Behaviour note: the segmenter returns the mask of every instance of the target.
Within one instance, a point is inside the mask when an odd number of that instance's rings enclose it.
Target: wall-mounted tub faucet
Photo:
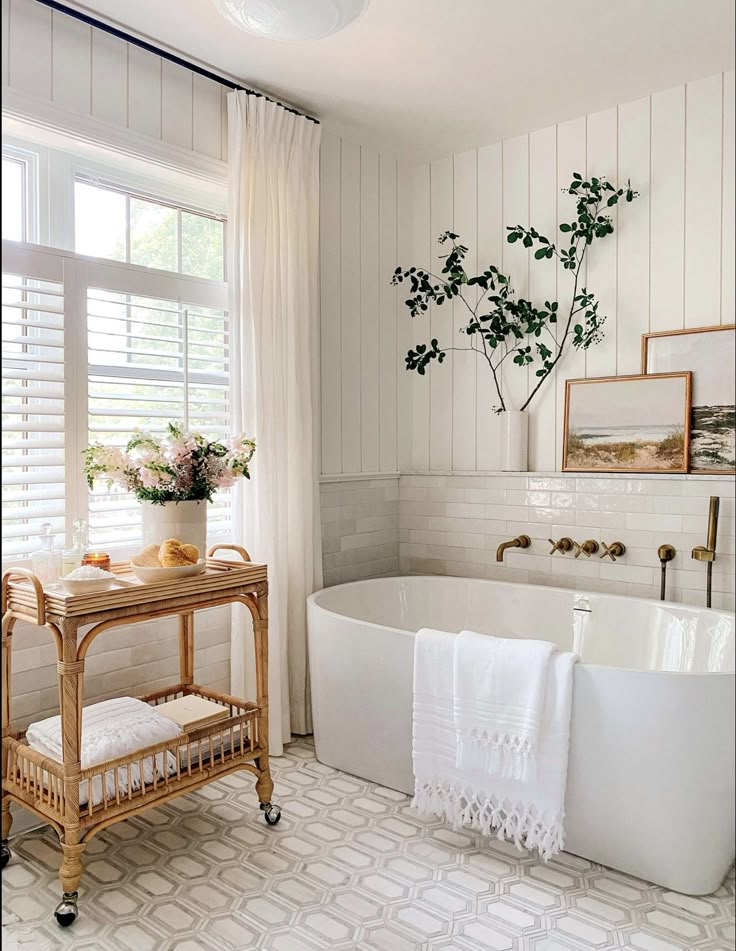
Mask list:
[[[666,581],[667,563],[675,558],[676,554],[676,549],[671,544],[663,544],[658,549],[658,557],[661,565],[660,586],[660,601],[666,600]]]
[[[531,539],[526,535],[520,535],[520,536],[509,541],[503,543],[497,548],[496,558],[497,562],[503,562],[505,551],[510,548],[520,548],[525,549],[531,546]]]
[[[709,506],[708,529],[706,546],[696,546],[692,551],[692,559],[707,562],[706,603],[709,609],[712,605],[712,569],[716,556],[716,550],[718,519],[720,503],[719,497],[711,496]]]

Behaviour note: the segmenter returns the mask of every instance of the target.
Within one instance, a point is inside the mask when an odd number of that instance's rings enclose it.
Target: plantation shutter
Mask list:
[[[39,548],[40,525],[50,521],[59,546],[65,530],[65,309],[63,257],[3,242],[2,307],[2,431],[2,524],[3,558],[15,560],[23,559]]]
[[[114,286],[89,286],[87,295],[88,383],[89,442],[124,447],[134,429],[162,436],[168,422],[178,422],[211,438],[229,436],[229,333],[227,313],[220,308],[166,296],[157,296],[124,290],[126,269],[120,268]],[[115,489],[110,491],[100,482],[89,498],[90,541],[96,548],[141,542],[141,509],[134,496]],[[231,502],[229,491],[218,491],[208,513],[208,535],[210,542],[223,539],[230,530]],[[165,285],[172,290],[177,278],[168,278]]]

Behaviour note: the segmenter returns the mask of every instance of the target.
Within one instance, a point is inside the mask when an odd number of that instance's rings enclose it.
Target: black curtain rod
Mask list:
[[[230,89],[244,91],[251,95],[264,98],[268,101],[275,103],[289,112],[303,117],[318,124],[319,120],[296,109],[285,105],[260,92],[250,89],[188,61],[168,51],[155,46],[134,35],[127,33],[89,15],[75,9],[66,6],[56,0],[36,0],[41,4],[55,11],[71,17],[104,32],[147,51]]]

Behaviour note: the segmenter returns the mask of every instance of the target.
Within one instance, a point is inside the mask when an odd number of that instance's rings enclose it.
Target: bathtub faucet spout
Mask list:
[[[509,541],[503,543],[497,548],[496,558],[497,562],[503,562],[505,551],[510,548],[520,548],[524,549],[530,547],[531,543],[529,536],[525,535],[520,535],[520,536]]]

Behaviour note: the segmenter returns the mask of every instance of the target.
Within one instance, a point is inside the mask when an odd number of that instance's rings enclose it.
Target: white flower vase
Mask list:
[[[200,553],[200,558],[206,558],[207,517],[207,501],[183,501],[157,504],[149,502],[141,502],[144,547],[153,544],[159,545],[165,540],[174,538],[184,543],[196,545]]]
[[[526,472],[528,468],[528,413],[515,410],[507,410],[501,414],[501,467],[503,471],[516,472]]]

